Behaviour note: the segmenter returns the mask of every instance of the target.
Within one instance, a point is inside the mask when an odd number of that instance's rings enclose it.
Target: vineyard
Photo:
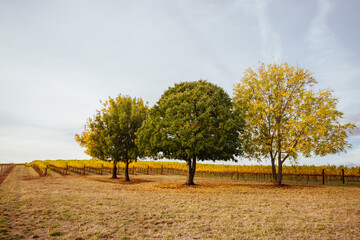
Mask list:
[[[360,183],[360,167],[354,167],[350,168],[342,166],[336,166],[332,165],[324,166],[305,166],[307,165],[297,166],[283,166],[283,175],[284,181],[290,181],[325,184],[325,183]],[[226,165],[204,164],[198,163],[196,171],[196,176],[206,178],[216,178],[247,181],[272,181],[271,166],[257,165]],[[82,175],[91,174],[110,174],[112,170],[112,162],[97,160],[46,160],[44,161],[36,160],[25,165],[32,167],[38,172],[40,176],[46,176],[49,169],[63,175],[72,174],[78,174]],[[152,161],[138,161],[130,164],[129,169],[130,174],[149,174],[172,175],[187,175],[187,167],[185,163]],[[122,161],[117,164],[117,174],[124,173],[125,165]]]
[[[4,181],[7,176],[15,166],[14,164],[0,164],[0,184]]]

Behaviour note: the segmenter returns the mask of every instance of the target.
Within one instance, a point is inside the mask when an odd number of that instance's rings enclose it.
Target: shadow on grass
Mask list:
[[[315,186],[293,185],[286,185],[278,186],[274,185],[271,183],[267,184],[261,183],[241,183],[225,182],[205,181],[200,181],[193,185],[186,185],[182,183],[176,182],[167,182],[159,184],[156,187],[163,189],[178,189],[176,190],[184,189],[182,190],[189,189],[225,189],[223,188],[229,189],[233,188],[234,189],[242,188],[265,189],[294,190],[305,189],[315,189],[324,187],[322,186]]]
[[[138,184],[149,182],[153,182],[152,180],[148,180],[136,178],[136,179],[134,178],[129,181],[126,181],[125,178],[119,178],[115,179],[109,178],[93,178],[92,180],[100,182],[110,183],[117,184],[123,184],[127,185]]]

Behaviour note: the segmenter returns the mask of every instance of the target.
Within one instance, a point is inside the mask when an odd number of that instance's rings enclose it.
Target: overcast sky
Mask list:
[[[233,85],[240,81],[246,68],[259,65],[259,61],[266,63],[285,62],[311,70],[318,82],[318,88],[331,88],[340,100],[337,108],[345,113],[344,120],[360,124],[360,1],[352,0],[317,1],[313,0],[275,0],[271,1],[251,0],[226,1],[198,0],[128,1],[90,0],[32,1],[0,0],[0,162],[27,162],[37,159],[84,159],[89,158],[74,139],[74,134],[82,132],[87,119],[95,114],[100,105],[99,100],[121,94],[144,98],[152,106],[167,88],[178,82],[205,79],[222,87],[232,96]],[[344,154],[312,159],[301,159],[299,164],[360,164],[360,134],[354,134],[349,138],[354,147]],[[250,164],[244,160],[239,164]]]

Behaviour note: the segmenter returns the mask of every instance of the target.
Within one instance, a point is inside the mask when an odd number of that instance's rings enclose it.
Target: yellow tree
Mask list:
[[[75,138],[81,146],[86,148],[85,153],[95,158],[108,161],[113,161],[113,165],[112,178],[117,178],[116,169],[117,162],[121,161],[125,163],[125,177],[126,181],[129,181],[128,167],[130,162],[137,159],[140,155],[138,147],[135,143],[135,134],[146,118],[148,114],[148,105],[140,98],[133,98],[126,96],[119,95],[115,98],[110,98],[103,103],[103,108],[97,111],[96,115],[86,123],[84,132],[80,135],[76,133]]]
[[[234,92],[234,100],[235,108],[244,115],[246,126],[242,135],[243,145],[246,157],[259,160],[270,159],[274,184],[281,185],[282,177],[282,165],[288,159],[296,164],[299,156],[311,157],[315,155],[322,156],[346,151],[346,148],[351,147],[347,140],[349,132],[357,127],[351,123],[340,123],[343,113],[335,109],[338,101],[333,95],[333,90],[324,90],[314,91],[316,81],[308,70],[286,64],[271,64],[267,65],[263,64],[255,69],[250,68],[246,70],[241,82],[235,85]]]

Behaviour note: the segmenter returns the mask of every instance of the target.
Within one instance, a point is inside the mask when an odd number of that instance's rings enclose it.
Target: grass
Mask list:
[[[53,236],[61,236],[62,235],[61,232],[54,230],[56,231],[53,231],[48,235]]]
[[[17,166],[0,187],[0,228],[5,230],[0,233],[0,239],[17,239],[21,238],[56,239],[260,239],[360,239],[360,188],[352,186],[315,186],[291,185],[280,188],[264,183],[225,181],[195,178],[196,186],[184,186],[185,178],[181,176],[139,175],[131,176],[131,184],[124,182],[122,178],[116,180],[110,179],[110,175],[68,176],[61,176],[36,177],[31,168]]]

